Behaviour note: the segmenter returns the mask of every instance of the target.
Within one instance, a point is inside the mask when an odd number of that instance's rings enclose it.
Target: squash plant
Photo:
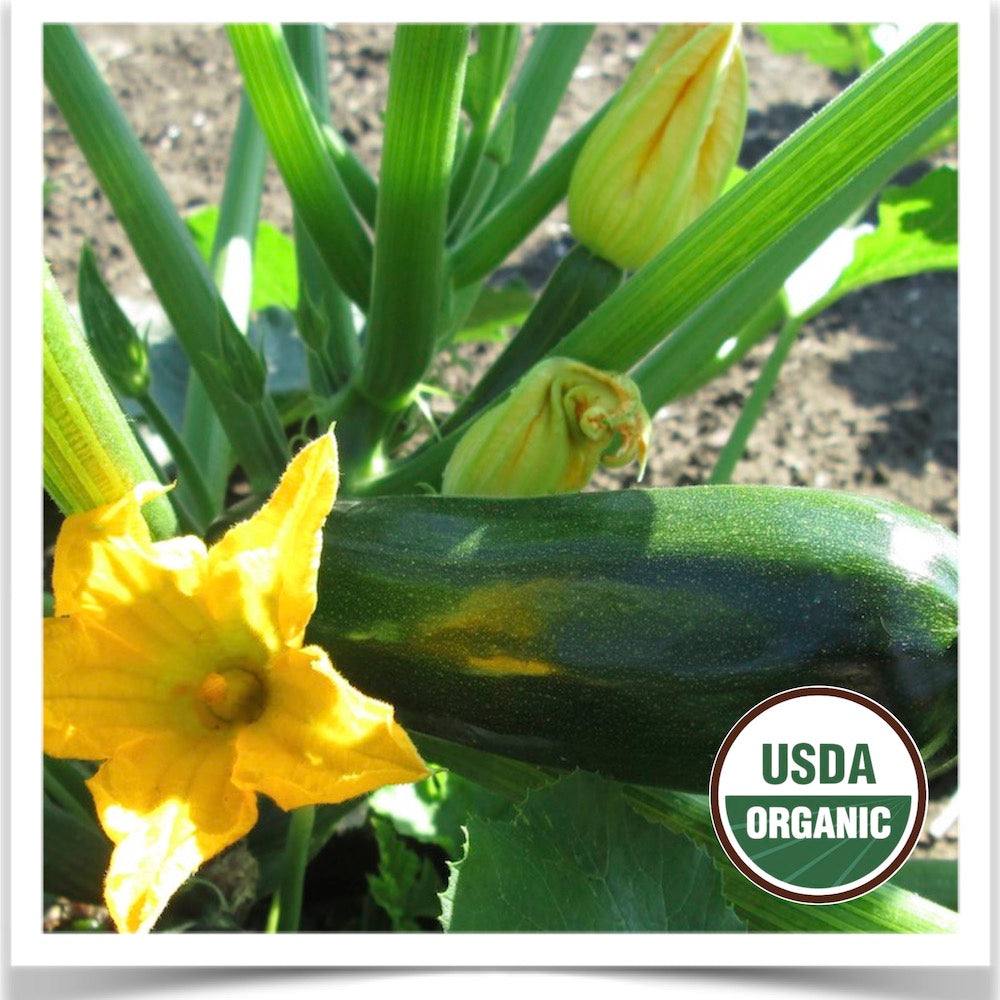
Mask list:
[[[67,517],[55,550],[54,616],[46,620],[45,890],[52,896],[108,905],[116,929],[299,930],[310,859],[345,857],[346,830],[362,820],[379,861],[365,888],[371,914],[354,928],[475,930],[948,931],[957,925],[951,896],[914,861],[895,884],[829,907],[795,907],[756,889],[729,864],[714,836],[704,793],[714,752],[738,716],[767,695],[806,683],[836,683],[878,696],[909,726],[933,774],[955,764],[957,585],[954,536],[902,506],[823,491],[724,486],[802,325],[849,291],[893,277],[956,266],[956,172],[944,167],[907,187],[885,187],[899,170],[952,139],[957,99],[956,27],[931,25],[881,59],[868,26],[766,26],[766,36],[863,74],[749,173],[735,169],[746,112],[746,74],[736,25],[671,25],[657,33],[617,97],[539,166],[534,161],[593,26],[543,26],[514,74],[521,33],[516,25],[402,25],[395,29],[379,178],[372,177],[331,124],[324,28],[239,23],[226,29],[245,87],[221,206],[184,223],[72,26],[48,24],[44,33],[45,82],[131,242],[189,367],[182,412],[166,412],[154,391],[161,372],[83,247],[78,291],[86,339],[48,273],[44,278],[45,487]],[[652,431],[648,414],[714,378],[777,328],[775,348],[706,487],[579,494],[597,465],[643,461]],[[440,427],[427,419],[428,371],[485,309],[505,304],[487,279],[565,197],[577,244],[558,265],[501,355]],[[294,277],[295,311],[268,310],[305,364],[268,371],[247,324],[251,288],[280,279],[282,265]],[[294,249],[257,221],[266,157],[274,158],[294,206]],[[854,253],[802,298],[785,283],[837,233],[850,237]],[[118,401],[154,429],[170,460],[158,462]],[[930,556],[918,574],[895,543],[903,532]],[[559,882],[561,899],[524,874],[524,858]],[[850,224],[873,205],[879,222],[863,237]],[[232,248],[257,245],[256,264]],[[128,708],[101,708],[110,691]]]

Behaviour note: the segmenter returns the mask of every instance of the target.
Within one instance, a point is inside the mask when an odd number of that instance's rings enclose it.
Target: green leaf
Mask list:
[[[398,832],[417,840],[440,845],[452,860],[460,857],[465,841],[463,827],[471,817],[495,819],[508,813],[511,807],[508,799],[454,773],[442,770],[421,782],[403,785],[387,786],[375,792],[370,799],[370,808],[377,814],[392,822]]]
[[[957,215],[958,173],[951,167],[940,167],[909,187],[887,187],[881,197],[878,209],[878,228],[856,241],[853,261],[846,267],[824,301],[824,307],[849,292],[871,284],[927,271],[958,269]]]
[[[775,52],[780,54],[801,53],[814,62],[841,73],[865,70],[881,57],[882,52],[871,37],[872,24],[836,24],[797,23],[793,24],[762,24],[757,26]]]
[[[255,352],[262,353],[266,372],[266,389],[277,401],[280,413],[284,411],[289,400],[300,398],[309,388],[304,346],[295,329],[291,315],[286,310],[271,306],[264,308],[250,324],[247,339]],[[162,314],[156,313],[150,321],[147,333],[152,377],[152,396],[176,426],[180,426],[189,372],[189,366],[179,341]],[[142,409],[125,399],[122,407],[132,416],[140,415]]]
[[[258,225],[255,245],[250,309],[255,312],[272,304],[294,310],[297,303],[297,285],[295,251],[293,241],[270,223],[261,221]],[[199,251],[206,261],[210,261],[212,247],[219,216],[219,207],[212,205],[186,216],[185,221]]]
[[[497,288],[483,287],[462,329],[451,338],[452,344],[481,341],[504,342],[508,339],[509,329],[521,325],[536,300],[524,279],[517,278]]]
[[[394,931],[419,931],[424,929],[419,922],[420,918],[433,920],[438,917],[440,910],[439,898],[440,882],[433,864],[429,857],[422,857],[413,851],[397,833],[391,822],[374,819],[373,824],[379,851],[379,867],[377,875],[367,875],[369,889],[374,900],[389,915]]]
[[[638,931],[742,931],[745,927],[722,896],[720,874],[707,854],[687,839],[643,818],[627,804],[620,786],[580,771],[529,794],[513,820],[469,819],[467,855],[455,865],[443,901],[442,923],[448,931],[557,932]]]
[[[104,882],[113,845],[95,824],[86,823],[45,798],[43,804],[43,885],[45,890],[55,895],[86,903],[102,903]]]

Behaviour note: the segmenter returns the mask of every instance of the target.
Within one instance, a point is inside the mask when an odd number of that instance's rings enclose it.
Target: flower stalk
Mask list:
[[[315,819],[315,806],[307,805],[291,811],[282,865],[282,878],[278,889],[273,896],[266,927],[267,933],[296,933],[300,927],[305,872],[308,865],[311,837]]]

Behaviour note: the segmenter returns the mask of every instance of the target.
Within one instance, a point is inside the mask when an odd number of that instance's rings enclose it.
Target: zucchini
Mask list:
[[[754,704],[779,690],[823,683],[853,689],[877,700],[901,719],[933,768],[953,762],[957,744],[957,540],[953,534],[914,510],[876,499],[809,489],[726,485],[505,499],[424,496],[375,498],[338,504],[327,523],[319,580],[319,599],[306,639],[327,648],[339,670],[361,690],[394,704],[400,722],[414,731],[544,765],[592,769],[622,780],[705,792],[715,753],[731,726]]]

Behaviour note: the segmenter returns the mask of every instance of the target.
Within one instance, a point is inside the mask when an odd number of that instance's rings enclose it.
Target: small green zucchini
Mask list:
[[[360,689],[395,706],[399,721],[415,731],[544,765],[595,770],[622,780],[706,792],[713,758],[727,732],[745,711],[770,694],[802,685],[829,684],[862,692],[884,705],[907,726],[933,770],[953,762],[957,743],[957,540],[953,534],[914,510],[881,500],[819,490],[748,486],[706,486],[500,500],[431,496],[387,497],[338,504],[327,523],[319,580],[319,601],[306,638],[327,648],[339,670]]]

